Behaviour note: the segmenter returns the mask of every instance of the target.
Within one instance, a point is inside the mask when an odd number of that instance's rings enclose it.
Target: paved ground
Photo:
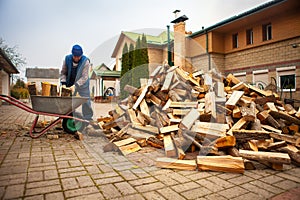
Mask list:
[[[159,156],[163,156],[163,150],[151,148],[144,148],[139,152],[131,154],[125,157],[113,152],[104,153],[101,148],[108,142],[104,139],[96,136],[87,136],[83,142],[75,140],[73,136],[66,134],[61,131],[59,139],[48,139],[44,136],[37,139],[31,139],[28,135],[28,124],[32,122],[34,115],[25,112],[13,106],[1,105],[0,111],[0,199],[7,199],[132,199],[136,200],[143,199],[238,199],[246,200],[251,199],[300,199],[300,168],[292,165],[286,165],[283,171],[274,171],[259,165],[259,169],[246,171],[243,175],[230,173],[187,171],[181,171],[156,168],[154,160]],[[113,104],[98,104],[94,105],[96,116],[104,115],[113,108]],[[48,120],[48,117],[41,117],[41,120]]]

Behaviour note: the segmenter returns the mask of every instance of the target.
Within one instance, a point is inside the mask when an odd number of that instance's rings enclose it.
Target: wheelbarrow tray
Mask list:
[[[65,97],[45,96],[41,96],[31,95],[32,109],[39,112],[49,113],[56,114],[64,115],[73,111],[78,107],[87,101],[89,99],[86,97]]]

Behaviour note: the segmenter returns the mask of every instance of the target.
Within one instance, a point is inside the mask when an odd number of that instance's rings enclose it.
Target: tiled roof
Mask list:
[[[145,34],[147,42],[147,44],[149,44],[164,45],[168,43],[168,40],[167,31],[163,31],[163,32],[156,36],[150,35]],[[142,35],[144,34],[132,32],[121,32],[125,35],[134,41],[138,41],[137,40],[139,36],[141,40],[142,39]],[[171,42],[174,38],[174,33],[172,32],[170,32],[170,40]]]
[[[274,0],[263,4],[259,6],[249,10],[242,13],[229,18],[215,24],[211,26],[196,32],[190,35],[189,37],[193,37],[198,35],[203,34],[207,32],[222,26],[224,25],[240,19],[253,14],[261,11],[265,9],[275,5],[283,2],[288,0]]]

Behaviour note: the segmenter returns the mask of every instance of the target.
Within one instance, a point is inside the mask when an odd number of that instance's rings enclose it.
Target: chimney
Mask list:
[[[185,69],[185,65],[186,51],[185,43],[186,37],[185,38],[186,33],[185,28],[185,21],[189,19],[184,15],[183,15],[179,17],[176,16],[178,12],[181,12],[179,10],[175,10],[174,12],[176,17],[175,20],[171,21],[171,23],[174,23],[174,65],[176,66],[180,66],[184,69]]]

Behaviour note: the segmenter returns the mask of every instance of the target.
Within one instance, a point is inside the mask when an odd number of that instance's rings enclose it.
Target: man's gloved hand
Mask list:
[[[71,91],[73,95],[75,91],[75,85],[73,85],[69,88]]]

